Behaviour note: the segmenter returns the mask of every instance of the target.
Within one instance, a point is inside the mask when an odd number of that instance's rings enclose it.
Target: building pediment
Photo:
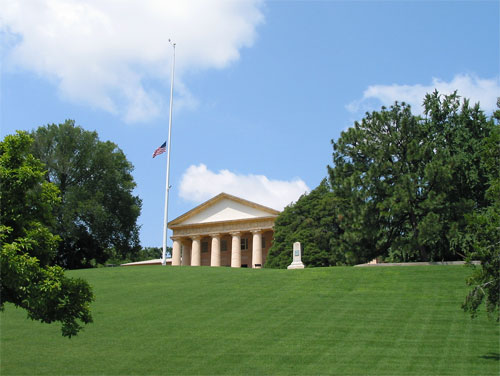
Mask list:
[[[221,222],[249,221],[265,218],[275,218],[279,213],[279,211],[224,193],[222,193],[217,196],[196,207],[188,212],[169,222],[168,227],[173,229],[180,227],[207,224]]]

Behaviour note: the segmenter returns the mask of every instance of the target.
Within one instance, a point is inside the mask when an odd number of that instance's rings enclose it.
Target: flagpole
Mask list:
[[[167,236],[168,212],[168,202],[170,185],[169,184],[170,162],[171,140],[172,113],[173,101],[174,74],[175,62],[175,49],[176,43],[172,43],[169,38],[169,41],[173,48],[173,58],[171,76],[170,104],[169,119],[168,141],[167,152],[166,182],[165,197],[164,219],[163,236],[162,264],[164,267],[166,264],[166,258]]]

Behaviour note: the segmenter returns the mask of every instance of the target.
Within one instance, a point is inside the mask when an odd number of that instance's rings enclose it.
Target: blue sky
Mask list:
[[[223,191],[279,209],[318,185],[326,175],[326,166],[331,163],[331,140],[362,117],[365,111],[375,110],[398,99],[409,102],[418,114],[424,93],[437,88],[443,92],[457,90],[491,112],[500,93],[499,74],[500,58],[499,1],[270,1],[248,0],[160,1],[45,0],[21,2],[4,0],[0,17],[2,71],[1,76],[1,136],[72,118],[83,128],[97,131],[101,140],[110,140],[118,144],[135,167],[136,194],[143,198],[141,240],[143,246],[161,246],[162,238],[166,153],[152,160],[152,151],[167,139],[171,59],[170,37],[177,42],[171,160],[170,220]]]

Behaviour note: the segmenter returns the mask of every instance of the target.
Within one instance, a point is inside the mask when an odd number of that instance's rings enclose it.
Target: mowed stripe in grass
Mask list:
[[[73,339],[61,338],[58,325],[45,325],[25,319],[25,313],[9,304],[1,315],[1,374],[103,374],[107,375],[156,374],[277,374],[434,375],[497,375],[499,371],[499,324],[481,315],[475,321],[461,311],[460,305],[466,293],[465,279],[470,271],[460,266],[348,268],[344,267],[297,270],[262,270],[149,266],[71,271],[69,275],[85,278],[92,284],[97,298],[92,307],[95,322]]]

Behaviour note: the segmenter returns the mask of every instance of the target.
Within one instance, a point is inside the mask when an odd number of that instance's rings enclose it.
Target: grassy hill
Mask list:
[[[470,271],[460,266],[348,268],[339,267],[298,270],[265,270],[150,266],[72,271],[69,275],[86,278],[93,286],[97,299],[92,308],[95,322],[73,339],[62,338],[59,325],[47,325],[27,320],[25,312],[8,305],[1,315],[1,375],[18,374],[126,375],[145,374],[237,374],[440,375],[497,375],[499,371],[499,325],[482,314],[475,321],[462,312],[460,306],[466,292],[464,280]]]

